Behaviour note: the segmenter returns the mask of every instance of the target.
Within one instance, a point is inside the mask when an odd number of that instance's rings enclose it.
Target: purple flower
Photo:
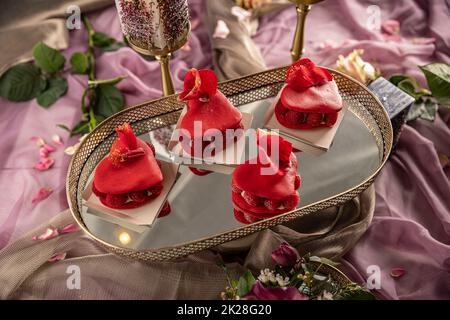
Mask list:
[[[300,257],[298,252],[295,248],[291,246],[286,242],[282,242],[278,248],[272,252],[271,256],[275,263],[281,266],[285,267],[289,267],[294,265]]]
[[[300,293],[297,288],[293,287],[281,288],[282,287],[272,288],[268,288],[263,286],[261,282],[257,281],[252,287],[249,293],[248,293],[241,299],[248,300],[308,300],[308,296]]]

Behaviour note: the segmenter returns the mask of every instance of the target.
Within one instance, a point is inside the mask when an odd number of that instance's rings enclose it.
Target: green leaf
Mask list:
[[[49,79],[48,87],[37,97],[37,101],[40,106],[47,108],[57,101],[59,97],[63,95],[67,92],[68,86],[66,79],[59,77],[55,77]]]
[[[237,288],[239,282],[237,281],[239,280],[233,279],[232,278],[230,285],[231,283],[231,287],[233,288]]]
[[[89,133],[89,121],[85,120],[81,120],[71,131],[71,136],[78,134],[84,134]]]
[[[389,78],[389,81],[395,85],[396,86],[398,86],[398,82],[399,83],[404,80],[407,79],[408,79],[408,77],[403,75],[394,75]]]
[[[126,43],[122,42],[115,42],[111,44],[106,46],[102,47],[102,50],[105,52],[109,52],[116,51],[121,48],[127,46]]]
[[[417,96],[416,95],[415,91],[415,87],[412,81],[408,78],[401,81],[397,84],[398,88],[399,88],[413,97]]]
[[[438,104],[433,99],[427,98],[421,98],[412,105],[406,117],[406,121],[411,121],[416,119],[419,118],[430,121],[434,121],[438,108]]]
[[[245,296],[251,289],[256,281],[254,277],[250,271],[246,271],[243,276],[241,276],[238,282],[237,287],[237,294],[241,297]]]
[[[85,74],[88,72],[89,64],[88,58],[86,54],[82,52],[76,52],[71,56],[70,61],[72,68],[72,72],[76,74]]]
[[[41,41],[34,46],[33,51],[33,57],[34,55],[36,65],[44,71],[48,73],[54,73],[59,71],[63,69],[65,61],[64,57],[59,51],[48,46]]]
[[[39,95],[46,87],[46,81],[37,67],[28,63],[22,63],[11,67],[0,77],[0,95],[10,101],[18,102],[21,101],[27,101],[32,99]]]
[[[450,65],[443,63],[433,63],[425,66],[419,67],[425,75],[427,80],[428,86],[432,93],[439,103],[444,105],[450,107]]]
[[[109,46],[116,42],[116,40],[115,39],[110,37],[106,34],[101,32],[95,32],[92,37],[94,46],[100,47],[104,47]]]
[[[112,85],[108,84],[100,84],[95,89],[96,100],[96,104],[94,108],[94,112],[97,116],[101,116],[106,118],[122,110],[124,104],[124,100],[121,92],[116,88]]]

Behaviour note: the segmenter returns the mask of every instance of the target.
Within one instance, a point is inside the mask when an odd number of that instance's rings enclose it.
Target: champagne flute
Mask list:
[[[170,72],[169,65],[170,58],[172,53],[182,47],[187,41],[190,30],[189,14],[187,0],[116,0],[116,6],[119,15],[122,31],[130,47],[140,54],[147,56],[154,56],[160,63],[162,80],[163,96],[174,94],[174,88]]]

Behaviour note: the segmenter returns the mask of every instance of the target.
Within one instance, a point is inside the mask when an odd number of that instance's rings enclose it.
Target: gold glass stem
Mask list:
[[[159,61],[161,70],[162,88],[163,92],[163,96],[167,96],[171,95],[175,93],[174,87],[170,71],[169,64],[171,54],[169,53],[166,55],[156,55],[155,58]]]
[[[304,35],[305,23],[306,17],[311,8],[311,5],[300,4],[296,7],[297,13],[297,22],[293,42],[291,52],[292,61],[296,61],[300,58],[304,51]]]

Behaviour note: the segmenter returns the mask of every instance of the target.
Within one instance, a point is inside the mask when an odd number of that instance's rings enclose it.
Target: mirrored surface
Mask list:
[[[180,175],[168,197],[172,209],[170,215],[157,219],[152,228],[145,228],[139,232],[105,221],[91,213],[87,207],[83,206],[82,217],[89,230],[97,237],[113,245],[137,249],[156,249],[164,247],[174,246],[212,236],[245,226],[234,219],[231,198],[231,175],[215,173],[204,176],[197,176],[191,173],[187,167],[180,166]],[[332,146],[326,153],[319,155],[296,153],[299,163],[298,171],[302,178],[302,185],[299,191],[301,199],[299,208],[347,191],[365,180],[374,173],[380,164],[380,152],[374,137],[357,115],[349,107],[338,130]],[[241,106],[240,111],[253,113],[253,128],[261,127],[266,110],[271,105],[273,97]],[[139,137],[152,142],[156,148],[157,158],[168,161],[169,156],[163,143],[170,138],[170,130],[159,130]]]

